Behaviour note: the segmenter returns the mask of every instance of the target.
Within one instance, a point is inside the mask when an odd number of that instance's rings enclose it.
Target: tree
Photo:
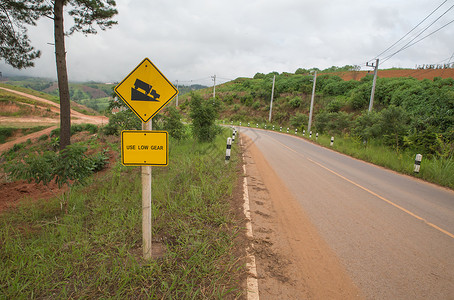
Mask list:
[[[26,33],[26,29],[23,24],[36,25],[36,21],[40,16],[40,14],[44,12],[39,8],[42,1],[37,0],[33,2],[28,2],[13,0],[3,0],[0,3],[0,57],[4,59],[9,64],[15,68],[20,69],[34,66],[33,60],[40,56],[40,51],[35,51],[30,42]]]
[[[403,142],[403,138],[406,133],[408,129],[408,125],[410,120],[408,115],[403,108],[391,105],[386,109],[382,110],[379,114],[378,126],[379,126],[384,139],[385,144],[390,145],[394,145],[398,151],[400,146]]]
[[[179,111],[174,107],[168,107],[167,110],[168,116],[165,117],[164,123],[164,127],[169,133],[172,137],[178,140],[183,139],[185,136],[185,129],[184,125],[181,121],[181,117],[182,117]]]
[[[15,38],[8,38],[10,30],[6,34],[2,34],[2,49],[18,49],[22,51],[15,54],[11,51],[0,52],[1,57],[5,59],[11,65],[16,68],[32,66],[31,61],[39,56],[39,51],[34,51],[26,34],[26,29],[22,24],[27,24],[36,25],[35,21],[42,17],[48,17],[54,21],[54,32],[56,63],[60,101],[60,149],[63,149],[70,144],[70,98],[66,62],[65,35],[70,35],[76,32],[81,32],[85,34],[96,34],[95,24],[102,30],[104,30],[118,23],[110,19],[119,12],[114,8],[116,4],[114,0],[53,0],[49,1],[41,0],[4,0],[4,4],[1,4],[0,8],[3,14],[0,14],[0,20],[5,28],[10,28],[14,32],[14,27],[10,26],[14,23],[19,30],[19,34],[14,34]],[[64,24],[64,9],[73,18],[74,24],[67,33],[65,33]],[[9,26],[7,20],[10,15],[10,19]]]

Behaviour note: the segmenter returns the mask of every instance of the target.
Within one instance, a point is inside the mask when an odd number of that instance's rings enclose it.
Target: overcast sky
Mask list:
[[[77,33],[66,39],[69,81],[88,81],[119,82],[147,56],[172,83],[179,79],[180,84],[198,83],[208,85],[212,84],[211,76],[216,74],[218,83],[239,77],[252,77],[255,73],[284,72],[293,72],[297,69],[317,67],[323,69],[332,66],[359,65],[368,70],[364,65],[401,38],[439,6],[444,3],[437,11],[394,48],[379,57],[383,62],[379,68],[405,67],[414,69],[416,64],[447,63],[454,52],[454,22],[411,47],[384,61],[387,56],[397,51],[445,12],[447,13],[412,42],[415,42],[450,22],[454,20],[453,0],[268,0],[117,0],[118,15],[114,18],[119,22],[112,29],[88,36]],[[56,71],[53,45],[53,25],[51,20],[42,19],[37,26],[28,29],[33,47],[42,51],[42,56],[35,62],[35,67],[18,72],[0,61],[0,70],[5,74],[17,74],[56,78]],[[68,16],[65,24],[69,30],[71,24]]]

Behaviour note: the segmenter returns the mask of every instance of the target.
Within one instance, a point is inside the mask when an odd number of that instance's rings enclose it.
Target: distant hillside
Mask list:
[[[91,82],[87,82],[85,83],[70,83],[69,86],[71,100],[75,102],[100,112],[104,112],[112,98],[114,92],[113,90],[116,84],[110,84]],[[49,94],[58,97],[58,85],[56,81],[47,79],[21,76],[22,77],[15,77],[3,78],[2,84],[4,83],[22,87]],[[205,88],[206,86],[194,84],[189,86],[181,85],[179,87],[179,94],[182,95],[189,92]]]
[[[397,148],[413,146],[425,148],[425,153],[449,155],[454,152],[454,79],[450,77],[418,80],[416,76],[422,77],[436,74],[446,76],[453,73],[451,69],[443,70],[386,70],[378,72],[374,104],[372,113],[367,112],[369,104],[373,75],[367,76],[367,72],[357,72],[319,73],[316,82],[314,110],[311,130],[332,135],[350,135],[366,138],[384,139],[384,143]],[[267,74],[258,73],[252,78],[240,78],[216,87],[216,99],[214,103],[218,106],[219,118],[228,122],[239,122],[264,125],[264,124],[295,128],[299,131],[307,130],[313,82],[313,75],[284,73],[280,74],[275,72]],[[180,109],[188,115],[191,95],[180,96]],[[211,103],[213,91],[209,88],[195,92]],[[272,112],[272,120],[268,123],[273,78],[276,74]],[[355,73],[357,76],[356,80],[345,80],[339,75],[350,79]],[[408,74],[415,77],[401,77]]]

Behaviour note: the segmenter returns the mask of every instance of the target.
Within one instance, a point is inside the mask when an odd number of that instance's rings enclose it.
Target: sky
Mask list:
[[[371,70],[364,64],[380,59],[379,68],[413,68],[417,65],[454,62],[454,22],[432,34],[431,33],[454,20],[454,0],[241,0],[117,0],[118,14],[114,18],[119,24],[105,31],[99,30],[97,35],[84,35],[78,32],[66,38],[68,73],[70,81],[120,82],[147,56],[171,82],[187,85],[194,84],[213,85],[212,76],[216,75],[216,84],[240,77],[253,77],[255,73],[286,72],[293,73],[299,68],[327,68],[332,66],[359,65],[364,70]],[[0,70],[4,75],[25,75],[56,79],[56,72],[53,41],[53,20],[41,19],[35,27],[29,27],[29,36],[34,47],[42,51],[41,57],[35,61],[35,67],[18,71],[0,61]],[[387,57],[405,46],[408,42],[416,44],[388,58]],[[71,18],[66,15],[65,26],[68,30],[71,25]],[[381,53],[403,37],[397,45],[385,53]],[[425,17],[429,17],[412,31]]]

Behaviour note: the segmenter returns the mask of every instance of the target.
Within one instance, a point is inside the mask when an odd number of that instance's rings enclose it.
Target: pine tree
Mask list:
[[[64,149],[70,142],[70,98],[66,62],[65,35],[70,35],[77,31],[86,34],[96,34],[95,25],[102,30],[109,28],[118,22],[111,20],[117,13],[115,0],[53,0],[49,1],[41,0],[3,0],[0,6],[0,18],[1,40],[0,57],[15,68],[31,67],[35,58],[39,57],[40,53],[31,47],[24,24],[35,25],[37,20],[41,17],[48,17],[54,21],[54,31],[56,62],[60,100],[60,149]],[[64,23],[64,8],[73,19],[74,25],[65,34]]]

